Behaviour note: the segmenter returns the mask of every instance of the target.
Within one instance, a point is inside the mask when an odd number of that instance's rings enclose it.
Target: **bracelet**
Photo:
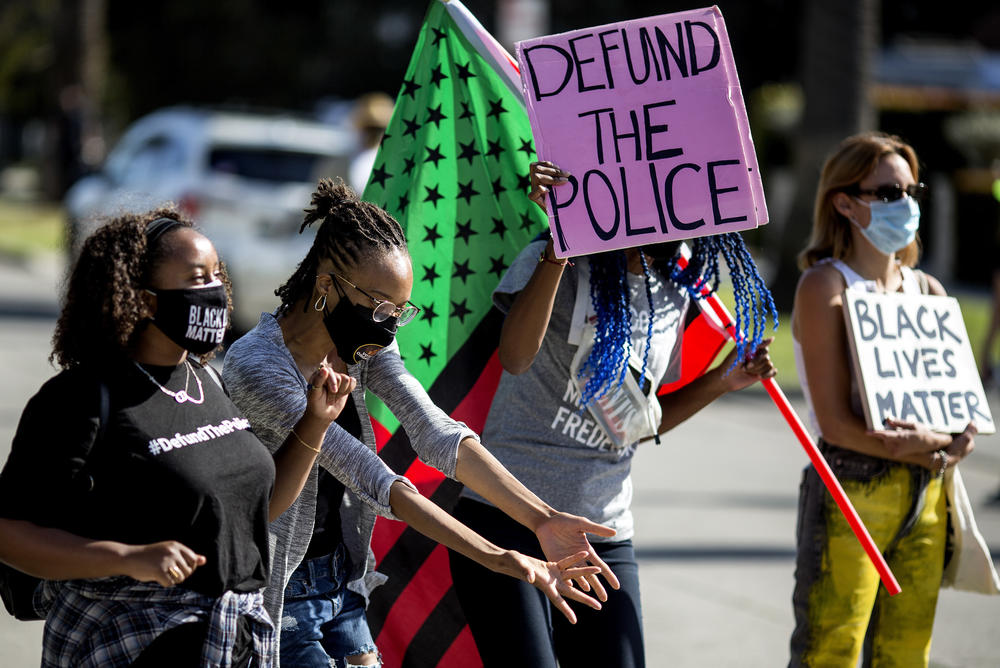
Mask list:
[[[949,456],[945,450],[941,449],[936,451],[935,453],[939,458],[939,465],[937,470],[935,474],[936,477],[941,478],[944,474],[949,462]]]
[[[311,446],[298,436],[298,435],[293,428],[290,433],[305,447],[312,451],[316,453],[320,453],[322,448],[318,448]]]
[[[568,258],[564,258],[562,262],[550,259],[546,255],[544,248],[539,256],[538,261],[539,263],[546,262],[557,266],[564,267],[568,264],[570,266],[576,266]]]

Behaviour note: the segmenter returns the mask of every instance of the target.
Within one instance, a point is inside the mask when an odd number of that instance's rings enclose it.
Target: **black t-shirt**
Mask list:
[[[203,404],[181,403],[164,393],[129,360],[94,369],[74,368],[51,378],[25,406],[8,460],[0,476],[0,517],[27,520],[40,525],[60,528],[82,536],[140,545],[176,539],[207,559],[182,585],[209,596],[220,596],[225,590],[254,591],[266,585],[268,572],[268,507],[275,474],[273,459],[212,375],[195,363],[173,367],[145,367],[165,388],[175,391],[185,388],[192,397],[204,396]],[[70,479],[71,464],[95,439],[99,419],[99,375],[109,389],[110,411],[104,439],[95,444],[87,462],[93,478],[93,490],[84,493]]]
[[[340,508],[346,486],[335,477],[320,466],[318,477],[318,489],[314,530],[304,558],[309,559],[332,554],[343,539],[340,514]],[[362,434],[360,418],[352,396],[348,396],[347,402],[336,420],[337,424],[354,437],[361,440]]]

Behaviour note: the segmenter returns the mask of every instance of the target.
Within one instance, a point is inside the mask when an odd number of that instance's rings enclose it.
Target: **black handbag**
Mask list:
[[[44,580],[20,571],[0,561],[0,596],[7,611],[18,620],[27,621],[41,620],[45,618],[34,606],[34,594]],[[95,438],[88,448],[72,461],[71,481],[83,493],[87,493],[93,489],[93,478],[87,466],[95,447],[104,437],[108,420],[110,408],[109,392],[107,386],[101,381],[99,388],[100,397],[98,430]]]

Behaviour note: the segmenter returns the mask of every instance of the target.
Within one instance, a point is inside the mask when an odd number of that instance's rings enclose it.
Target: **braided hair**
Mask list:
[[[759,345],[764,336],[767,316],[771,316],[774,329],[778,326],[777,311],[771,295],[740,235],[735,233],[696,238],[692,243],[692,253],[686,269],[680,269],[672,252],[663,254],[653,264],[654,269],[687,291],[691,297],[699,298],[701,288],[706,285],[712,293],[716,291],[720,282],[719,257],[721,253],[729,270],[736,306],[736,330],[749,334],[736,341],[737,355],[732,368]],[[590,297],[597,319],[594,346],[580,369],[579,377],[592,373],[581,393],[580,407],[585,408],[613,387],[621,385],[624,380],[632,345],[629,291],[624,250],[590,256]],[[640,252],[650,317],[647,326],[647,336],[639,382],[641,388],[645,381],[654,320],[650,270],[644,254]],[[663,245],[672,251],[679,244]]]
[[[406,237],[399,223],[383,209],[371,203],[360,200],[357,194],[339,178],[333,179],[321,179],[311,199],[311,208],[305,210],[304,221],[300,227],[300,234],[314,222],[321,221],[312,246],[291,277],[274,292],[282,300],[278,310],[279,314],[286,313],[297,301],[311,296],[321,258],[329,258],[340,272],[348,265],[357,265],[359,261],[379,256],[395,249],[406,250]]]

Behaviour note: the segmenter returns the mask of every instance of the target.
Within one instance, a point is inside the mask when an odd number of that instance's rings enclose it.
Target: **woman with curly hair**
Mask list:
[[[688,270],[679,272],[674,263],[677,242],[559,260],[553,257],[552,238],[535,240],[516,257],[493,294],[494,304],[506,313],[498,353],[504,369],[482,436],[500,462],[547,502],[615,529],[616,534],[593,539],[598,561],[614,570],[621,587],[608,593],[599,616],[581,609],[576,627],[565,625],[545,601],[516,582],[501,581],[457,554],[450,555],[456,592],[486,666],[611,666],[631,668],[645,665],[638,574],[632,543],[630,463],[640,441],[655,439],[722,395],[774,375],[763,334],[765,314],[775,315],[769,294],[738,234],[696,238]],[[729,265],[737,306],[737,326],[750,335],[722,363],[677,392],[657,397],[658,387],[679,375],[680,336],[691,295],[703,282],[717,288],[720,253]],[[534,556],[540,552],[537,538],[498,512],[491,500],[467,488],[455,509],[455,516],[491,540]],[[568,182],[570,175],[550,162],[531,164],[531,199],[544,209],[548,190]],[[511,635],[502,620],[523,619],[523,631]],[[495,593],[487,600],[476,594],[485,584]]]
[[[65,304],[55,330],[52,358],[63,370],[44,385],[24,409],[0,483],[0,560],[44,581],[34,596],[37,612],[45,618],[42,666],[223,666],[272,665],[273,627],[262,605],[261,590],[269,576],[267,524],[287,508],[300,491],[330,423],[339,414],[355,381],[323,367],[312,374],[305,411],[273,457],[254,435],[206,362],[222,341],[231,310],[228,279],[211,243],[173,210],[163,209],[146,214],[119,216],[87,238],[70,277]]]
[[[376,515],[401,519],[419,532],[461,553],[506,581],[516,578],[537,590],[573,623],[576,617],[564,596],[598,609],[601,603],[574,588],[568,579],[578,576],[596,585],[600,566],[571,567],[584,558],[595,558],[585,532],[608,535],[611,531],[586,519],[558,512],[525,488],[488,453],[475,433],[440,410],[404,366],[394,339],[397,328],[410,322],[419,310],[409,302],[414,277],[403,231],[397,221],[377,206],[360,200],[342,181],[321,180],[301,228],[319,224],[312,247],[288,281],[276,291],[282,303],[274,314],[264,313],[256,327],[230,347],[222,374],[236,401],[264,443],[273,449],[284,440],[305,404],[308,375],[325,363],[359,381],[350,402],[324,440],[322,453],[300,497],[271,527],[274,544],[274,565],[265,603],[275,619],[280,619],[280,660],[286,666],[376,665],[381,661],[364,614],[368,596],[387,576],[375,571],[370,544]],[[536,535],[547,551],[536,558],[501,548],[472,532],[419,493],[405,477],[394,474],[375,453],[375,437],[365,406],[366,390],[378,396],[399,419],[420,459],[482,494]],[[481,588],[478,594],[488,601],[492,596],[491,588]]]

